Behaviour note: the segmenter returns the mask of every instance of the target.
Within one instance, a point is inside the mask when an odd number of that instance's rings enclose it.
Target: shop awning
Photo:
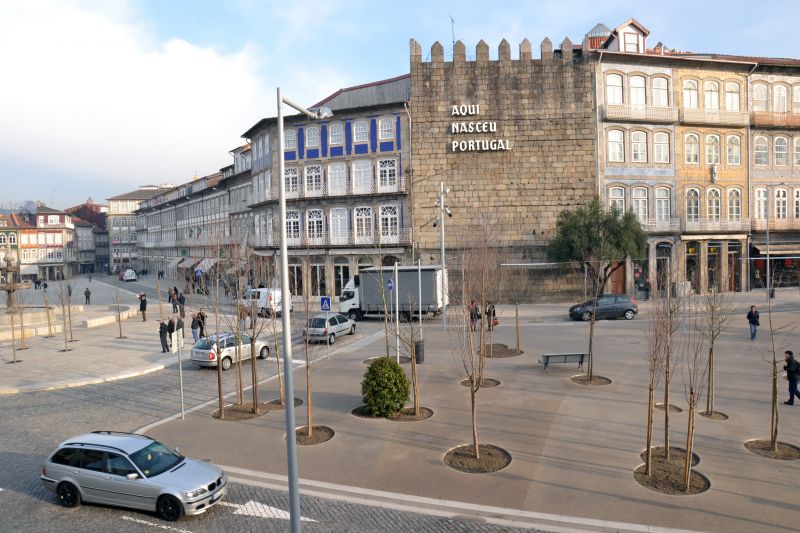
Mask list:
[[[254,250],[254,255],[262,257],[272,257],[276,256],[278,251],[276,249],[275,251],[269,250]]]
[[[778,244],[776,245],[770,245],[769,252],[767,252],[766,246],[759,247],[763,254],[773,256],[793,256],[797,255],[800,256],[800,245],[796,244]]]
[[[187,257],[182,259],[182,262],[177,266],[180,268],[192,268],[204,259],[198,258]]]
[[[218,260],[214,258],[204,258],[200,263],[195,266],[195,270],[200,270],[204,272],[208,272],[217,262]]]
[[[38,267],[35,265],[27,264],[23,264],[20,268],[20,275],[23,275],[38,274]]]
[[[185,258],[181,257],[177,258],[171,259],[167,266],[169,267],[167,268],[173,268],[177,267],[178,263],[179,263]]]

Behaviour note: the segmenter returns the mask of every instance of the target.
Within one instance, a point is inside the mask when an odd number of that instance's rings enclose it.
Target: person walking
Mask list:
[[[198,318],[195,313],[191,313],[191,323],[190,325],[194,342],[196,343],[199,339],[199,322]]]
[[[239,305],[239,331],[242,332],[246,331],[246,326],[248,314],[248,311],[245,305]]]
[[[751,341],[755,341],[758,326],[760,326],[759,319],[759,314],[757,310],[755,305],[752,305],[747,315],[747,319],[749,323]]]
[[[494,328],[494,321],[496,312],[495,311],[495,306],[490,301],[487,305],[485,315],[487,323],[487,330],[491,332]]]
[[[181,317],[179,315],[176,320],[176,324],[175,326],[176,330],[181,338],[185,338],[184,323]]]
[[[90,302],[91,292],[88,287],[87,287],[84,292],[85,300],[85,305],[90,305]]]
[[[782,368],[786,371],[789,391],[789,400],[784,402],[786,405],[793,405],[795,396],[800,397],[800,392],[798,392],[798,379],[800,379],[800,365],[794,358],[794,354],[790,349],[785,352],[785,357],[786,365]]]
[[[46,281],[43,281],[42,284],[43,291],[46,292],[48,285]]]
[[[179,293],[178,299],[180,318],[185,318],[185,307],[186,299],[184,294],[183,293]]]
[[[168,342],[169,345],[172,346],[173,338],[173,334],[175,333],[176,329],[176,324],[175,320],[171,317],[170,317],[167,324]]]
[[[169,299],[172,305],[173,313],[178,313],[178,294],[177,289],[172,289],[174,290],[170,290]]]
[[[199,329],[199,334],[202,339],[206,336],[206,322],[207,316],[204,308],[201,308],[198,315]]]
[[[475,300],[472,300],[469,307],[469,315],[471,331],[473,332],[477,331],[477,324],[480,317],[480,312],[476,303]]]
[[[162,349],[162,353],[169,352],[169,347],[167,337],[168,332],[167,325],[162,319],[159,324],[159,335]]]
[[[146,317],[147,301],[146,296],[143,292],[139,294],[140,304],[139,309],[142,315],[142,321],[146,321]]]

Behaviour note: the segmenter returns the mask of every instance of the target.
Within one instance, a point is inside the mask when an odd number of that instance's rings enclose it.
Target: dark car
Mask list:
[[[617,318],[633,319],[638,312],[638,305],[635,299],[627,295],[621,294],[605,294],[598,297],[597,304],[596,319]],[[577,320],[589,321],[595,313],[594,305],[591,300],[580,304],[572,306],[569,310],[570,319]]]

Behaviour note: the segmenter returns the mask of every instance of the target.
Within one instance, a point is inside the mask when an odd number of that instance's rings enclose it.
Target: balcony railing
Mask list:
[[[680,231],[680,219],[649,219],[641,222],[643,229],[648,233],[676,233]]]
[[[287,238],[287,246],[292,247],[354,246],[382,246],[411,244],[412,228],[398,228],[395,232],[380,231],[364,234],[353,231],[337,232],[325,232],[309,234],[290,234]],[[275,232],[271,234],[261,235],[253,237],[253,245],[259,248],[276,247],[280,245],[280,232]]]
[[[756,127],[770,127],[793,128],[800,128],[800,114],[796,113],[780,112],[751,112],[751,124]]]
[[[766,219],[760,218],[752,220],[752,229],[755,231],[765,231],[769,223],[769,230],[800,230],[800,218],[772,218],[768,220]]]
[[[678,112],[676,108],[672,107],[623,104],[611,104],[604,106],[604,118],[608,120],[635,121],[658,122],[666,122],[668,123],[677,122],[678,118]]]
[[[286,185],[286,199],[329,197],[391,193],[406,193],[405,181],[403,176],[398,176],[390,180],[382,179],[372,180],[368,183],[355,183],[351,178],[346,184],[340,184],[325,182],[318,187],[309,187],[302,181],[295,186]],[[278,190],[268,192],[266,200],[277,200],[279,197]]]
[[[732,126],[748,126],[750,118],[747,112],[737,111],[697,109],[683,109],[681,112],[681,122],[691,124],[725,125]]]
[[[684,220],[683,225],[683,231],[689,233],[707,233],[730,232],[745,232],[750,231],[751,224],[749,219],[733,220],[722,220],[701,218],[694,220]]]

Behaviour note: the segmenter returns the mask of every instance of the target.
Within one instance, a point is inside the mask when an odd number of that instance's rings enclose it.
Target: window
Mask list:
[[[639,52],[639,36],[635,33],[624,33],[624,42],[625,52]]]
[[[695,134],[688,134],[685,138],[685,164],[699,164],[699,137]]]
[[[118,454],[108,452],[108,474],[119,476],[126,477],[128,474],[137,473],[136,469],[133,466],[125,457]]]
[[[9,244],[17,244],[17,238],[16,234],[9,234]]]
[[[330,228],[329,226],[330,240],[331,244],[348,244],[348,232],[347,209],[343,208],[334,208],[330,210]]]
[[[800,167],[800,137],[796,137],[793,142],[794,148],[794,164],[796,167]]]
[[[656,217],[658,221],[668,221],[671,217],[670,194],[670,190],[667,188],[657,188],[655,192],[656,196]]]
[[[704,108],[707,110],[719,110],[719,86],[718,82],[708,81],[704,83]]]
[[[793,113],[800,113],[800,85],[793,87]]]
[[[741,139],[737,136],[728,136],[726,140],[727,154],[727,165],[741,165]]]
[[[354,124],[354,142],[359,143],[368,141],[368,123],[365,121],[359,121]]]
[[[714,221],[720,221],[721,202],[720,191],[716,189],[710,189],[707,193],[707,218]]]
[[[399,235],[399,209],[397,205],[380,206],[380,223],[381,241],[397,242]]]
[[[787,87],[783,85],[775,85],[773,88],[773,112],[780,113],[786,113],[788,110],[788,100]]]
[[[297,168],[285,168],[284,172],[285,186],[285,190],[287,194],[292,194],[297,195],[299,191],[299,172]]]
[[[0,244],[4,245],[7,241],[6,234],[4,233],[0,233]]]
[[[699,191],[696,189],[688,189],[686,197],[686,217],[687,221],[695,222],[699,220]]]
[[[620,212],[625,212],[625,192],[623,188],[619,187],[614,187],[609,190],[609,209],[616,209]]]
[[[323,190],[322,169],[321,165],[313,165],[305,167],[305,191],[307,195],[318,196],[322,194]]]
[[[756,189],[756,210],[755,217],[758,219],[766,219],[767,211],[767,189]]]
[[[306,147],[310,148],[319,147],[320,143],[320,131],[318,127],[314,126],[315,127],[307,127],[305,131],[305,135]]]
[[[690,109],[694,109],[698,108],[698,86],[696,81],[692,80],[685,80],[683,83],[683,104],[684,108]]]
[[[740,89],[738,83],[727,83],[725,87],[725,106],[726,110],[731,111],[740,111]]]
[[[393,140],[393,120],[390,118],[379,119],[379,140]]]
[[[302,295],[304,293],[303,284],[303,268],[299,258],[289,258],[289,286],[291,294],[294,296]]]
[[[341,145],[343,142],[343,126],[340,124],[332,124],[330,127],[329,141],[331,145]]]
[[[741,221],[741,192],[737,189],[733,189],[728,192],[728,221]]]
[[[758,112],[767,111],[767,98],[768,94],[767,90],[767,86],[763,84],[753,84],[753,103],[752,110]]]
[[[320,209],[311,209],[307,211],[307,224],[306,229],[310,244],[319,244],[324,236],[323,211]]]
[[[651,98],[653,106],[665,107],[669,106],[668,80],[665,78],[654,78],[652,81],[652,93]]]
[[[366,244],[372,242],[373,228],[373,216],[371,207],[356,207],[354,211],[355,221],[355,236],[357,244]]]
[[[756,137],[754,143],[754,163],[757,165],[767,165],[769,161],[769,148],[768,141],[766,137]]]
[[[618,130],[613,130],[608,132],[608,162],[624,162],[624,135],[622,131]]]
[[[777,189],[775,192],[775,211],[774,218],[783,219],[787,218],[788,202],[788,194],[786,189]]]
[[[344,163],[335,163],[328,166],[328,195],[344,195],[347,191],[347,186],[346,167]]]
[[[774,148],[775,166],[786,166],[788,163],[788,140],[783,137],[777,137],[774,141]]]
[[[800,189],[795,189],[794,194],[794,217],[796,218],[800,218]]]
[[[657,163],[669,163],[670,159],[669,150],[669,133],[658,132],[654,134],[654,161]]]
[[[379,190],[386,190],[397,191],[397,160],[393,159],[388,160],[379,160]]]
[[[300,239],[300,212],[296,210],[291,210],[286,212],[286,231],[287,239]]]
[[[296,149],[296,134],[294,130],[284,130],[284,150],[292,150]]]
[[[631,133],[631,153],[633,162],[647,162],[647,138],[645,132],[637,131]]]
[[[635,187],[632,192],[632,206],[633,210],[640,222],[646,222],[648,215],[648,192],[646,188],[640,187]]]
[[[372,185],[371,162],[367,160],[358,160],[353,163],[353,183],[352,185],[354,194],[363,194],[372,192]]]
[[[59,217],[56,215],[49,215],[48,218],[48,225],[58,225],[59,223]]]
[[[646,106],[645,78],[641,76],[632,76],[630,79],[630,83],[629,104],[636,106]]]
[[[614,105],[622,104],[623,100],[622,77],[617,74],[611,74],[607,76],[606,91],[607,104]]]
[[[718,135],[707,135],[705,139],[706,147],[706,164],[711,165],[718,165],[720,162],[720,139]]]

